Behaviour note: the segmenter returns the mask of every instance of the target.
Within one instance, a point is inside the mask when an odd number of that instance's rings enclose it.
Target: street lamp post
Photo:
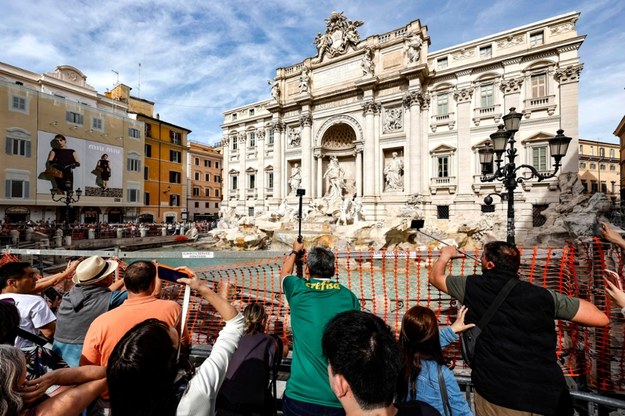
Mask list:
[[[71,204],[79,202],[80,198],[82,194],[82,190],[79,188],[75,191],[73,191],[73,186],[72,182],[68,180],[66,183],[66,190],[63,195],[57,198],[56,194],[54,189],[51,189],[51,197],[54,202],[61,202],[65,204],[66,208],[65,225],[66,230],[70,229],[69,228],[69,221],[71,210]]]
[[[556,136],[549,140],[550,153],[554,160],[554,172],[542,174],[534,166],[523,164],[517,166],[515,162],[518,152],[515,146],[515,134],[519,129],[522,114],[516,112],[514,106],[508,114],[503,117],[504,125],[499,126],[497,132],[490,135],[493,145],[487,142],[484,148],[478,151],[482,168],[481,182],[492,182],[498,180],[502,182],[508,194],[495,193],[487,195],[484,199],[485,205],[491,205],[493,201],[491,195],[497,195],[503,200],[507,200],[507,242],[515,245],[514,196],[514,191],[520,183],[528,179],[536,178],[540,181],[554,177],[557,173],[561,165],[561,160],[567,152],[571,138],[563,135],[564,131],[559,129]],[[531,173],[530,177],[525,175],[517,177],[517,172],[521,169],[528,169]],[[492,164],[495,156],[496,170],[490,176],[487,172]],[[502,157],[505,151],[508,162],[502,166]]]

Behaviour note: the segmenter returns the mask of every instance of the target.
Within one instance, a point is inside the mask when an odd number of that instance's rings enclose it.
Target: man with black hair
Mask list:
[[[606,326],[609,321],[607,316],[592,304],[582,299],[574,298],[519,280],[511,290],[477,339],[472,366],[472,380],[476,391],[475,400],[476,414],[489,416],[536,413],[546,415],[573,415],[572,403],[562,371],[556,360],[556,335],[554,319],[563,319],[587,326]],[[453,247],[442,248],[429,276],[430,283],[443,292],[447,293],[468,307],[466,322],[478,324],[503,287],[514,279],[519,279],[520,253],[515,245],[501,241],[486,243],[481,259],[482,274],[467,276],[445,276],[450,259],[465,257]]]
[[[44,299],[40,296],[31,294],[35,288],[36,284],[36,272],[29,262],[9,262],[0,267],[0,299],[9,298],[13,298],[20,315],[20,322],[19,326],[26,331],[36,335],[40,332],[45,338],[50,339],[54,336],[56,325],[56,317]],[[15,342],[16,347],[27,350],[35,347],[34,342],[28,340],[18,336]]]
[[[328,323],[323,334],[322,343],[323,354],[327,360],[330,385],[345,411],[347,416],[371,414],[382,415],[394,415],[398,411],[393,405],[396,389],[396,383],[402,367],[400,348],[391,330],[382,319],[370,313],[359,311],[347,311],[337,315]]]
[[[331,250],[321,247],[312,248],[307,256],[304,276],[309,275],[308,280],[292,274],[297,256],[304,255],[304,245],[296,240],[293,244],[293,250],[288,256],[281,269],[282,288],[290,307],[291,323],[293,338],[293,354],[290,375],[283,398],[283,412],[285,416],[321,415],[330,416],[345,414],[330,386],[327,374],[327,363],[322,355],[321,342],[324,327],[338,313],[351,310],[360,310],[360,303],[351,291],[336,281],[330,280],[335,273],[335,264],[334,255]]]

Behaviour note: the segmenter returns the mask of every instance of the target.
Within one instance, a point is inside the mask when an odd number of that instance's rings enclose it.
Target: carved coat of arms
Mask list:
[[[317,48],[317,55],[314,61],[321,62],[325,56],[332,57],[346,53],[347,51],[355,49],[357,44],[360,40],[359,34],[356,28],[364,24],[364,22],[348,20],[343,14],[343,12],[333,12],[329,18],[325,19],[326,25],[326,30],[324,34],[318,33],[313,42]]]

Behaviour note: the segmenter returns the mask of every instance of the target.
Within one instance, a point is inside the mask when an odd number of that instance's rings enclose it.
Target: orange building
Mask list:
[[[189,142],[188,172],[189,186],[188,204],[189,215],[189,219],[196,221],[217,219],[219,213],[222,196],[222,168],[223,156],[219,148],[215,148],[198,142]]]

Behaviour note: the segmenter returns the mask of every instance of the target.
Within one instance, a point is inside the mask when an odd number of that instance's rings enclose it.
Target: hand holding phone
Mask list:
[[[177,280],[181,278],[189,278],[192,276],[185,271],[181,270],[159,263],[157,267],[157,274],[160,279],[165,280],[176,283],[178,283]]]

